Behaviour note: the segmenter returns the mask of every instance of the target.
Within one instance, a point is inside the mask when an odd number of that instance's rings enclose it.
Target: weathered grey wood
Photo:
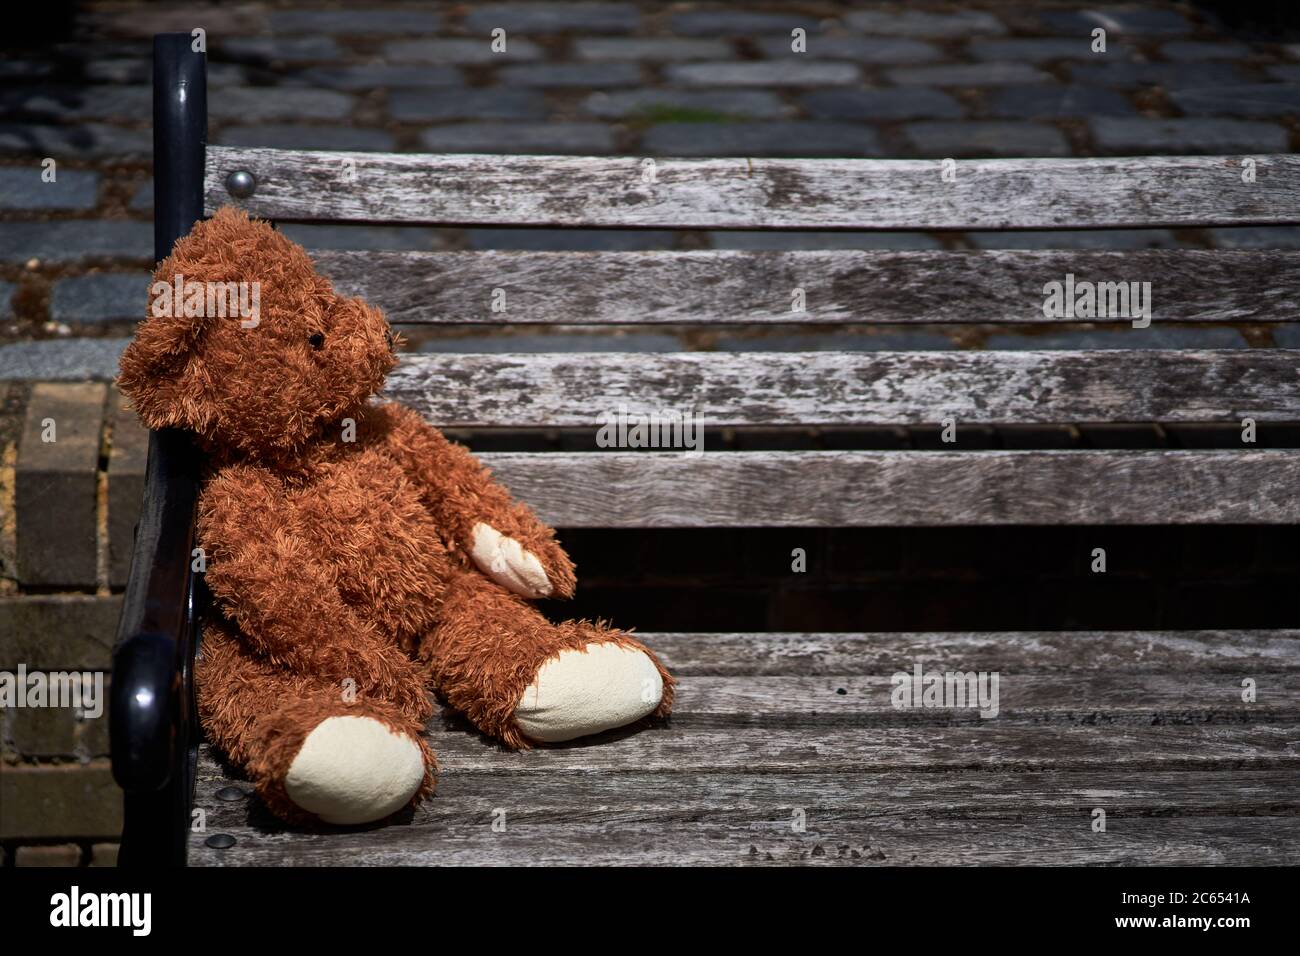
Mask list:
[[[1201,675],[1192,673],[1119,675],[1090,673],[1039,675],[1000,670],[996,719],[1002,721],[1028,720],[1037,723],[1151,723],[1154,719],[1273,722],[1300,719],[1300,674],[1252,674],[1258,699],[1244,703],[1242,679],[1236,675]],[[683,680],[674,707],[674,722],[679,725],[719,726],[723,717],[728,725],[780,726],[892,726],[903,722],[934,723],[988,720],[974,707],[939,707],[896,710],[891,700],[891,673],[912,672],[913,661],[900,658],[888,672],[875,675],[781,676],[695,676]],[[968,665],[953,661],[945,669],[925,665],[927,670],[971,673]]]
[[[1167,350],[735,353],[688,352],[664,353],[417,354],[407,357],[390,376],[386,395],[412,405],[432,421],[445,426],[592,427],[624,406],[629,414],[691,413],[703,427],[804,425],[937,424],[947,417],[956,421],[959,450],[962,424],[1134,422],[1203,422],[1300,420],[1300,350],[1231,349],[1227,350]]]
[[[1209,630],[1205,631],[1076,631],[797,633],[639,633],[675,675],[693,678],[708,676],[818,676],[892,673],[903,662],[921,661],[928,668],[1003,671],[1021,675],[1050,673],[1086,676],[1091,674],[1190,673],[1247,676],[1258,673],[1300,670],[1300,630]]]
[[[717,865],[924,866],[1057,865],[1286,865],[1300,860],[1300,817],[1108,817],[1106,833],[1093,833],[1088,815],[1081,813],[1065,820],[901,819],[864,814],[856,819],[806,823],[802,832],[795,831],[792,810],[757,823],[724,815],[667,826],[658,821],[638,824],[620,821],[511,825],[507,806],[505,832],[493,831],[490,807],[474,821],[419,828],[395,826],[358,833],[270,833],[246,827],[238,832],[236,846],[215,851],[196,841],[190,858],[194,865],[251,866],[367,865],[372,866],[493,865]]]
[[[1300,859],[1289,835],[1300,821],[1300,733],[1296,730],[1298,632],[1083,633],[643,635],[681,676],[678,705],[670,723],[522,753],[507,753],[456,718],[434,718],[427,735],[440,760],[439,790],[432,801],[380,828],[287,832],[252,798],[219,800],[217,791],[250,786],[202,748],[195,803],[206,812],[207,829],[190,840],[195,865],[585,863],[589,864],[904,863],[1243,863]],[[853,676],[920,660],[928,667],[1002,668],[1002,717],[951,725],[932,712],[924,725],[879,704],[888,691],[884,679],[807,673],[809,658]],[[1238,698],[1242,672],[1257,677],[1262,710],[1249,710]],[[235,836],[235,847],[215,851],[202,841],[214,831]],[[1096,806],[1108,812],[1106,844],[1090,828]],[[742,670],[718,677],[719,658]],[[1227,660],[1247,670],[1213,669]],[[506,831],[492,830],[504,809]],[[805,832],[790,826],[800,810]]]
[[[354,153],[208,147],[204,197],[208,214],[231,201],[268,218],[559,226],[741,228],[975,229],[1225,225],[1300,222],[1300,158],[1288,155],[1256,156],[1254,183],[1243,183],[1240,156],[971,160],[957,162],[955,178],[946,182],[941,160],[789,159],[653,159],[653,178],[644,158]],[[225,189],[226,176],[237,169],[252,172],[258,184],[252,198],[236,202]]]
[[[392,323],[576,324],[761,323],[1028,323],[1088,320],[1044,315],[1044,285],[1074,275],[1076,282],[1150,283],[1151,321],[1286,321],[1300,319],[1300,295],[1295,278],[1300,269],[1300,250],[987,251],[973,252],[900,251],[484,252],[323,252],[313,253],[318,264],[340,290],[381,307]],[[791,311],[796,288],[804,290],[804,310]]]
[[[632,771],[582,774],[465,773],[450,771],[440,774],[435,800],[409,821],[415,827],[489,819],[491,807],[507,807],[511,820],[539,823],[590,821],[643,823],[652,820],[670,824],[707,815],[754,821],[797,806],[820,819],[842,819],[869,809],[872,816],[954,818],[1059,818],[1090,811],[1102,800],[1110,813],[1128,816],[1179,815],[1300,814],[1300,783],[1292,770],[1235,771],[1231,788],[1225,785],[1225,774],[1212,771],[1155,771],[1120,776],[1106,771],[1031,772],[1008,774],[967,771],[777,774],[749,773],[654,774]],[[204,809],[212,828],[240,828],[257,809],[250,782],[227,769],[205,746],[198,764],[194,804]],[[225,786],[244,791],[245,800],[227,801],[215,796]]]
[[[625,735],[603,734],[579,745],[506,753],[463,725],[432,726],[428,734],[443,767],[470,770],[526,770],[539,773],[637,770],[688,773],[708,771],[825,772],[901,769],[915,770],[975,768],[991,770],[1134,768],[1192,769],[1300,767],[1300,732],[1295,725],[1276,726],[1225,724],[1132,726],[1042,725],[1001,722],[995,719],[960,725],[918,725],[907,722],[867,732],[860,728],[775,729],[742,727],[653,727]]]
[[[548,523],[562,527],[845,526],[1300,523],[1300,451],[1067,450],[958,452],[909,451],[789,452],[716,452],[693,457],[680,453],[622,452],[578,453],[491,453],[480,456],[516,497],[529,503]]]

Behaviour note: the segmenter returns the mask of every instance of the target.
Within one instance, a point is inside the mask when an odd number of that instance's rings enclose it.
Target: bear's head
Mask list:
[[[150,428],[178,427],[194,432],[209,446],[246,454],[276,457],[294,453],[322,434],[326,426],[361,410],[395,364],[394,341],[382,313],[359,300],[337,294],[328,280],[317,273],[307,253],[265,222],[252,220],[240,210],[226,206],[175,244],[171,255],[156,267],[148,312],[121,358],[118,385]]]

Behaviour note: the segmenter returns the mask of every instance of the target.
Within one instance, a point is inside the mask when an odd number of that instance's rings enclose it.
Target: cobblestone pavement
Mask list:
[[[564,3],[327,5],[261,3],[200,7],[188,4],[122,2],[85,4],[56,41],[6,54],[0,72],[0,343],[0,378],[105,376],[144,302],[151,243],[149,36],[161,30],[207,31],[212,141],[224,145],[377,150],[691,155],[959,157],[1290,151],[1300,140],[1300,43],[1233,35],[1202,7],[1172,3],[1131,6],[1048,3],[899,4],[777,3]],[[289,225],[285,231],[311,248],[886,248],[1296,246],[1300,232],[1293,229],[934,235],[900,233],[848,235],[326,227]],[[603,334],[559,329],[496,341],[451,330],[418,335],[413,347],[566,349],[1042,347],[1117,344],[1112,332],[1085,329],[1034,335],[1011,329],[852,329],[815,333],[770,327],[691,336],[678,329]],[[1268,331],[1166,327],[1149,330],[1151,346],[1271,345]],[[48,156],[59,164],[56,183],[42,183],[40,162]],[[494,54],[489,43],[494,29],[506,30],[506,51]],[[1093,52],[1093,30],[1106,30],[1106,52]],[[806,30],[806,53],[792,50],[795,29]]]

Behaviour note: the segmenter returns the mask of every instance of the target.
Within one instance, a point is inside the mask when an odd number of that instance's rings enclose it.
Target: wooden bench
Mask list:
[[[388,825],[330,832],[286,831],[196,736],[189,676],[202,590],[187,571],[198,464],[182,435],[154,434],[143,517],[113,678],[114,767],[128,794],[124,862],[188,859],[191,864],[442,863],[1294,863],[1298,859],[1300,631],[647,634],[681,684],[669,725],[525,753],[507,753],[457,720],[435,719],[428,732],[441,764],[437,797]],[[511,490],[559,528],[987,525],[994,555],[997,525],[1295,524],[1300,518],[1300,451],[1259,449],[960,451],[966,425],[1300,421],[1300,352],[1275,349],[1135,350],[746,353],[406,355],[387,391],[437,424],[468,428],[594,427],[601,411],[692,410],[714,429],[956,424],[953,450],[502,453],[483,456]],[[935,161],[662,159],[621,158],[355,154],[202,147],[202,60],[175,38],[156,39],[158,257],[198,218],[231,201],[266,219],[471,225],[744,229],[1082,229],[1300,223],[1300,157],[1256,156],[1250,183],[1239,157],[964,161],[949,182]],[[1300,317],[1295,251],[463,252],[324,252],[316,258],[336,284],[381,306],[394,323],[1043,323],[1043,286],[1073,273],[1081,280],[1152,283],[1155,322],[1293,321]],[[996,719],[959,707],[895,709],[891,675],[925,670],[998,673],[1001,701]],[[492,312],[492,289],[507,290],[508,312]],[[805,289],[807,311],[790,313],[793,289]]]

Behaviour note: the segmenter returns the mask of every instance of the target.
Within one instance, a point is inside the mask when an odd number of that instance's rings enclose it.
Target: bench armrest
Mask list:
[[[110,748],[114,778],[124,791],[124,820],[119,863],[126,866],[184,864],[186,852],[198,735],[192,675],[199,634],[200,578],[191,570],[201,465],[199,452],[188,433],[170,429],[151,432],[143,502],[114,655],[110,710]],[[155,219],[155,259],[161,261],[203,215],[203,180],[207,132],[206,66],[203,52],[195,50],[190,33],[173,33],[154,36],[153,91]]]
[[[114,654],[110,712],[111,755],[115,781],[128,793],[154,792],[166,786],[177,770],[176,758],[192,727],[193,713],[190,673],[196,646],[195,581],[191,566],[198,487],[198,455],[187,434],[171,430],[151,433],[145,489],[132,562]]]

